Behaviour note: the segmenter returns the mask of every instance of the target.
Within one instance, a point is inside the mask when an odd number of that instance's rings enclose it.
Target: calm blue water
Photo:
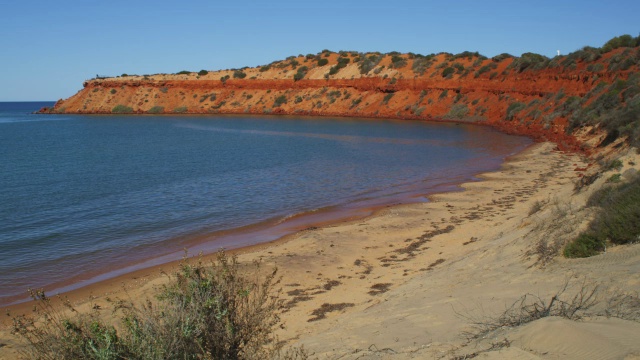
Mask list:
[[[525,138],[506,135],[483,127],[415,122],[319,118],[183,116],[97,116],[33,115],[29,113],[51,103],[0,103],[0,305],[21,298],[28,287],[59,288],[70,283],[83,284],[116,274],[113,270],[165,255],[165,260],[177,260],[183,248],[214,250],[220,246],[231,247],[271,240],[282,233],[243,228],[253,224],[263,224],[265,228],[279,224],[297,214],[348,214],[350,210],[408,200],[413,195],[440,189],[443,185],[472,179],[478,172],[496,169],[506,156],[522,149],[531,142]]]

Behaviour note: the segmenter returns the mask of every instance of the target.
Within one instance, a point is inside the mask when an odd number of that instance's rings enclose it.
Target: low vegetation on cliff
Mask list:
[[[612,146],[640,146],[640,37],[624,35],[611,39],[599,48],[588,46],[566,55],[551,57],[527,52],[518,57],[506,53],[489,58],[476,52],[428,54],[370,53],[324,50],[316,54],[292,56],[260,67],[198,72],[182,71],[176,74],[130,75],[113,78],[98,78],[87,81],[83,90],[43,112],[138,114],[285,114],[324,116],[346,116],[440,120],[478,123],[493,126],[503,131],[555,142],[560,149],[588,153]],[[566,256],[585,256],[603,250],[606,242],[619,243],[608,224],[635,216],[637,209],[619,208],[609,201],[602,204],[601,214],[614,217],[594,221],[593,225],[565,250]],[[623,180],[618,190],[627,199],[632,192]]]
[[[430,54],[370,53],[324,50],[317,54],[299,55],[254,68],[191,72],[181,71],[175,74],[132,75],[110,78],[97,78],[87,81],[83,91],[43,112],[88,113],[161,113],[184,113],[174,109],[187,109],[185,113],[333,115],[437,120],[444,118],[490,124],[503,130],[532,136],[557,142],[561,148],[578,149],[581,145],[573,136],[580,131],[604,130],[607,134],[603,146],[622,138],[637,146],[638,137],[640,48],[638,37],[624,35],[611,39],[600,48],[585,47],[569,54],[551,58],[533,53],[525,53],[518,57],[506,54],[488,58],[476,52]],[[326,93],[347,90],[353,98],[328,98]],[[383,100],[390,92],[397,95],[392,102]],[[282,96],[296,101],[281,102]],[[205,97],[215,92],[218,98]]]

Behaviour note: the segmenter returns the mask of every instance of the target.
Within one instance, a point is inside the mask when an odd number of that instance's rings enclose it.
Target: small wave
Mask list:
[[[4,118],[0,117],[0,124],[18,123],[29,122],[45,122],[64,121],[73,120],[69,117],[49,117],[45,115],[40,116],[34,115],[34,118],[18,118],[10,117]]]
[[[411,139],[395,138],[371,137],[348,135],[339,135],[319,133],[292,132],[282,131],[277,131],[246,129],[230,129],[226,128],[193,124],[176,124],[177,127],[186,128],[196,130],[208,131],[225,133],[246,134],[271,136],[302,137],[313,138],[352,143],[364,143],[362,142],[373,143],[395,144],[404,145],[413,145],[450,146],[453,144],[449,141],[432,139]]]
[[[327,210],[324,208],[315,208],[313,209],[307,210],[297,213],[291,213],[284,216],[278,219],[275,223],[275,225],[279,225],[288,221],[292,219],[316,213],[323,210]]]

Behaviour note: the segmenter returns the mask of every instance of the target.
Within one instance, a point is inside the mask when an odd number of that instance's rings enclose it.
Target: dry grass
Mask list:
[[[540,209],[535,203],[530,211],[537,210],[529,215],[534,217],[534,225],[531,232],[524,239],[531,237],[533,244],[524,255],[535,258],[535,264],[539,266],[545,266],[560,254],[565,245],[576,237],[581,226],[590,219],[592,211],[583,207],[579,207],[570,203],[564,203],[556,198],[546,202],[540,202]],[[542,212],[550,212],[546,217]]]
[[[604,315],[608,317],[612,317],[639,322],[640,322],[640,297],[638,293],[628,293],[618,290],[610,295],[607,301],[607,305],[604,311]]]
[[[584,280],[576,288],[567,280],[558,291],[548,299],[532,294],[525,294],[509,306],[499,316],[480,316],[456,313],[470,323],[472,330],[466,331],[463,335],[469,340],[481,338],[498,329],[505,327],[516,327],[545,317],[556,316],[572,320],[577,320],[588,314],[591,309],[600,302],[598,295],[600,287]]]

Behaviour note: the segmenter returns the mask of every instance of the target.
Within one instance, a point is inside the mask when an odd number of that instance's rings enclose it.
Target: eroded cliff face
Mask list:
[[[258,68],[169,75],[129,76],[88,80],[79,92],[68,99],[59,101],[53,108],[41,110],[50,113],[102,114],[123,113],[146,114],[264,114],[365,117],[474,122],[493,126],[503,131],[531,136],[537,139],[555,141],[561,148],[577,150],[582,143],[567,131],[570,118],[579,107],[584,107],[608,85],[638,76],[640,52],[637,48],[621,48],[607,53],[581,52],[546,60],[500,56],[490,59],[471,53],[455,55],[445,54],[424,57],[411,54],[363,54],[346,52],[299,56]],[[626,60],[624,67],[617,65]]]

